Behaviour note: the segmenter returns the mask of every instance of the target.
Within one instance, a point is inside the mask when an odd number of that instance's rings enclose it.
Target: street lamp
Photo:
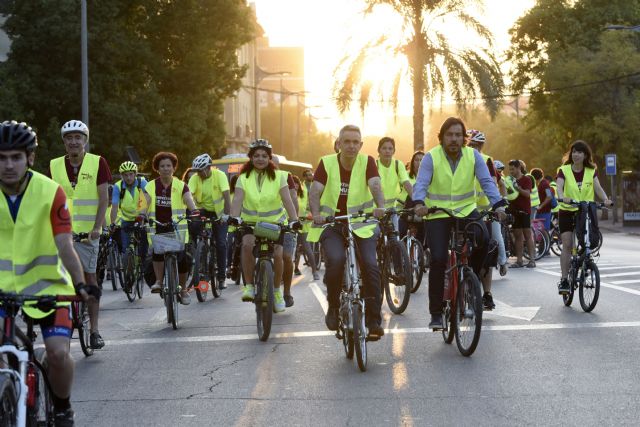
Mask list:
[[[87,23],[87,5],[86,0],[81,0],[81,87],[82,85],[81,92],[82,121],[89,127],[89,120],[88,87],[88,55],[87,40],[88,36]],[[86,146],[86,151],[90,151],[90,146],[88,142]]]
[[[283,71],[269,72],[262,69],[257,65],[257,55],[254,54],[254,99],[255,121],[255,138],[257,139],[260,135],[260,109],[258,96],[259,90],[260,90],[258,86],[261,81],[268,76],[272,76],[276,75],[283,76],[289,75],[292,73],[289,71]],[[281,80],[281,98],[282,96],[282,78]]]

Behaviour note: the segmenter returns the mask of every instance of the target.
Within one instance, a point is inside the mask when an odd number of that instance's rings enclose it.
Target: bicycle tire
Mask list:
[[[365,318],[363,306],[360,301],[356,301],[352,305],[353,335],[356,359],[359,370],[365,372],[367,368],[367,331],[365,323]]]
[[[144,292],[144,286],[145,288],[143,269],[144,261],[142,257],[136,255],[136,288],[138,299],[142,299]]]
[[[582,309],[586,312],[591,312],[595,307],[598,301],[600,289],[600,279],[599,270],[596,264],[590,259],[584,266],[581,271],[581,278],[579,286],[579,298]]]
[[[36,394],[36,400],[35,407],[27,412],[27,426],[31,427],[44,426],[50,426],[55,414],[54,410],[52,393],[46,375],[47,362],[46,359],[46,348],[36,348],[34,351],[34,366],[37,372],[38,379],[35,392]]]
[[[426,254],[422,245],[417,239],[412,239],[409,248],[409,258],[412,270],[412,282],[411,293],[415,293],[420,287],[425,271]]]
[[[316,264],[316,270],[319,270],[322,262],[323,260],[322,251],[320,242],[313,242],[312,245],[313,252]]]
[[[593,256],[597,256],[602,246],[603,240],[603,236],[601,230],[598,229],[599,240],[598,243],[597,247],[594,249],[593,248],[592,254]]]
[[[382,276],[387,304],[390,310],[395,314],[402,314],[408,305],[410,298],[412,286],[411,265],[408,254],[401,242],[397,240],[391,240],[385,249],[385,256],[383,264]]]
[[[554,228],[553,228],[550,235],[550,248],[553,253],[557,256],[561,256],[562,250],[562,243],[560,234],[558,229]]]
[[[98,286],[102,289],[103,284],[106,272],[106,259],[105,248],[100,244],[97,260],[96,273],[96,277]]]
[[[5,426],[12,426],[16,425],[18,411],[17,392],[12,379],[9,375],[0,372],[0,425]]]
[[[471,268],[465,267],[463,280],[459,283],[455,308],[456,326],[455,333],[456,343],[459,351],[463,356],[468,357],[472,355],[477,347],[480,338],[482,323],[483,306],[482,302],[481,283]]]
[[[199,239],[193,259],[194,266],[193,270],[193,274],[191,282],[191,286],[195,288],[197,300],[200,302],[205,302],[207,298],[207,293],[200,290],[199,286],[200,280],[207,280],[206,273],[208,272],[208,261],[206,243],[203,239]],[[211,286],[213,286],[213,282],[210,280]],[[201,274],[203,270],[205,274]]]
[[[129,247],[126,251],[124,257],[124,262],[123,275],[124,281],[122,284],[122,288],[126,295],[129,302],[133,302],[136,297],[136,279],[137,277],[135,265],[135,254],[133,248]]]
[[[117,261],[117,255],[118,257],[117,249],[114,244],[110,244],[108,249],[107,262],[107,270],[111,276],[111,280],[112,288],[115,292],[118,287],[118,278],[120,278],[118,274]],[[120,284],[122,285],[122,281]]]
[[[211,283],[211,291],[214,298],[218,298],[222,295],[222,290],[218,287],[217,280],[217,264],[216,251],[215,246],[209,246],[209,262],[208,260],[209,269],[208,273]]]
[[[548,249],[549,242],[548,237],[546,238],[544,233],[537,229],[531,229],[533,234],[535,253],[533,257],[535,261],[539,260],[544,256]],[[528,252],[526,243],[523,248],[523,255],[526,259],[531,260],[531,258]]]
[[[271,331],[274,301],[273,272],[273,267],[270,261],[264,260],[258,260],[257,273],[255,283],[255,287],[256,291],[254,301],[256,312],[256,317],[258,337],[260,341],[267,341]]]
[[[562,294],[564,306],[571,306],[573,300],[575,288],[575,283],[577,279],[577,273],[574,265],[574,261],[572,259],[567,278],[569,282],[569,294]]]
[[[349,329],[349,312],[341,313],[341,316],[340,327],[342,334],[342,338],[345,355],[347,359],[352,360],[354,356],[354,346],[353,331]]]
[[[455,320],[455,316],[452,316],[452,312],[451,308],[448,303],[444,308],[442,313],[443,321],[443,326],[442,333],[443,339],[446,344],[451,344],[455,336],[456,324]]]
[[[445,273],[445,281],[448,281],[448,288],[450,293],[449,297],[451,300],[446,302],[444,306],[442,315],[443,319],[443,324],[442,335],[446,344],[452,344],[457,326],[457,324],[454,307],[457,300],[457,296],[453,290],[457,288],[455,281],[457,280],[458,275],[458,271],[455,267],[457,263],[457,256],[454,251],[450,251],[448,263],[445,271],[450,271],[450,273]]]
[[[167,272],[169,275],[169,282],[168,282],[170,291],[169,293],[171,304],[172,312],[171,319],[171,323],[174,330],[178,329],[179,323],[179,307],[178,296],[180,291],[179,288],[179,277],[177,269],[177,260],[176,255],[172,255],[169,260],[164,262],[168,267]]]
[[[73,310],[77,309],[77,313],[74,313],[74,320],[75,321],[81,348],[86,357],[90,357],[94,352],[90,345],[90,319],[87,304],[83,301],[79,301],[77,304],[73,302]]]

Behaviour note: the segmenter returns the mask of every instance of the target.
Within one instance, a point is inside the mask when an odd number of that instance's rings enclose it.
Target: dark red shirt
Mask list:
[[[66,202],[66,196],[62,187],[58,187],[53,202],[50,214],[50,219],[54,236],[65,233],[71,233],[72,231],[71,217]]]
[[[351,170],[345,170],[339,160],[340,158],[340,154],[338,154],[338,162],[340,171],[341,187],[338,202],[336,216],[345,215],[347,214],[347,199],[351,175]],[[366,181],[372,178],[379,177],[379,175],[376,163],[373,157],[367,155]],[[314,176],[314,180],[326,186],[327,182],[327,173],[322,160],[321,160],[317,168]]]
[[[547,198],[546,190],[550,190],[553,195],[553,192],[548,181],[544,178],[539,181],[538,187],[538,191],[541,205]],[[541,208],[539,207],[537,211],[539,213],[547,213],[551,212],[551,201],[547,205]]]
[[[105,183],[109,183],[112,179],[112,177],[109,166],[105,158],[100,156],[98,173],[96,185],[98,186]],[[65,163],[65,166],[68,178],[74,189],[77,182],[77,177],[82,164],[76,167],[71,165],[68,155],[64,159]],[[49,168],[47,176],[51,178],[51,172]]]
[[[530,196],[525,196],[519,193],[518,197],[514,200],[509,202],[511,209],[531,214],[531,201]],[[532,187],[533,187],[532,180],[529,176],[524,175],[516,181],[519,187],[523,190],[527,190],[531,191]]]
[[[156,202],[156,221],[163,223],[168,223],[172,220],[171,197],[171,190],[172,184],[166,187],[162,184],[161,180],[159,177],[154,180],[156,184],[155,190]],[[189,187],[185,184],[183,188],[182,194],[189,192]]]

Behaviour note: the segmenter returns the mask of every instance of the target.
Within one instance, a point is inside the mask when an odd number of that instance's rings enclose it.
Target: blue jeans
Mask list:
[[[214,223],[212,229],[212,240],[215,240],[217,265],[217,280],[224,280],[226,276],[227,254],[227,243],[228,225],[225,223]]]
[[[121,243],[120,252],[124,253],[127,247],[129,246],[131,238],[131,234],[133,231],[133,227],[136,221],[126,221],[122,220],[121,223],[121,228],[120,232],[121,238]],[[139,255],[143,258],[145,257],[148,251],[148,243],[146,235],[146,231],[142,227],[142,235],[143,237],[139,243]]]

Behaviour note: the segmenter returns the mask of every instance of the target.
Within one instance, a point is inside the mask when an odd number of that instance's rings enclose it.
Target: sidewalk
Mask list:
[[[614,233],[623,233],[638,236],[640,236],[640,221],[637,226],[623,226],[622,215],[622,210],[618,207],[618,220],[616,224],[613,224],[613,212],[611,211],[608,212],[608,219],[603,220],[601,214],[603,213],[599,212],[598,219],[598,224],[601,231],[605,233],[609,232]]]

